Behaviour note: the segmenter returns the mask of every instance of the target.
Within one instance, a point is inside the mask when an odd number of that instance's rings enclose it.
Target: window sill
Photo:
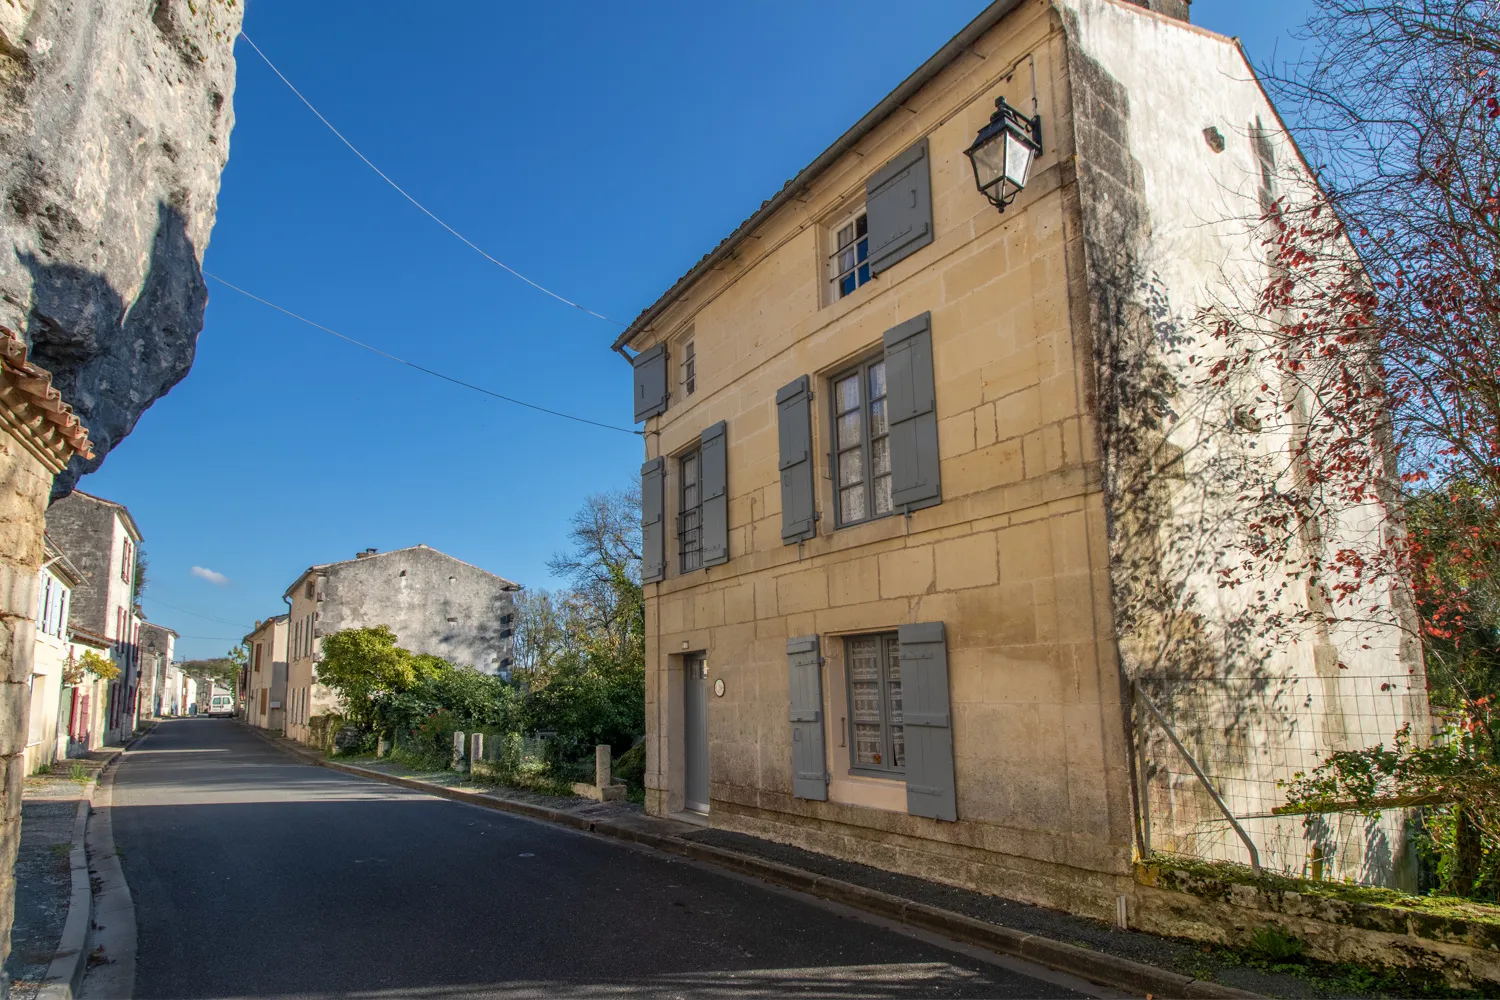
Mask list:
[[[904,771],[895,771],[866,768],[850,767],[847,774],[852,777],[877,779],[896,782],[905,785],[906,779]]]

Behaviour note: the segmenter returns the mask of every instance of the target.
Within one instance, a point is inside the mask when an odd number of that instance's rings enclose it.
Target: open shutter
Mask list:
[[[821,656],[818,637],[814,635],[788,639],[787,648],[790,673],[790,716],[792,735],[793,793],[795,797],[821,801],[827,799],[828,776],[825,765],[822,714]]]
[[[956,801],[945,629],[941,622],[899,625],[902,710],[907,784],[907,807],[910,814],[950,821],[956,820]]]
[[[661,456],[644,464],[641,469],[642,555],[642,582],[653,582],[663,580],[665,572],[664,498],[665,460]]]
[[[701,432],[700,473],[702,563],[705,567],[728,562],[727,495],[727,424],[722,421]]]
[[[933,241],[933,233],[928,146],[926,137],[896,157],[868,179],[866,186],[866,212],[868,224],[871,273],[878,274]]]
[[[930,320],[930,313],[924,313],[887,331],[883,337],[888,393],[889,435],[892,469],[892,498],[894,511],[902,512],[928,507],[941,503],[937,425]]]
[[[634,372],[634,420],[639,422],[666,411],[668,402],[668,380],[666,344],[658,344],[637,355],[632,361]]]
[[[780,389],[777,394],[782,514],[782,537],[785,545],[813,537],[815,532],[814,479],[811,433],[811,397],[809,376],[802,376]]]

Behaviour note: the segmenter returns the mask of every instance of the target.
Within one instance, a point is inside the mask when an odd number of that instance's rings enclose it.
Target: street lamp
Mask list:
[[[978,133],[973,143],[965,152],[971,161],[978,189],[1001,213],[1026,184],[1032,163],[1042,152],[1040,115],[1027,118],[1000,97],[995,100],[996,109],[989,121]]]

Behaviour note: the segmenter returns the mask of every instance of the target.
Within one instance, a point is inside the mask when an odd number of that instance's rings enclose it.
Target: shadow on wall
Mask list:
[[[128,303],[105,276],[74,265],[50,262],[31,253],[19,257],[33,280],[32,305],[25,334],[34,361],[51,372],[53,383],[89,430],[95,454],[91,461],[76,457],[54,481],[53,499],[70,493],[78,478],[98,468],[107,453],[130,433],[142,413],[186,376],[192,364],[208,298],[197,254],[183,214],[171,204],[158,202],[158,225],[145,278],[134,300]]]

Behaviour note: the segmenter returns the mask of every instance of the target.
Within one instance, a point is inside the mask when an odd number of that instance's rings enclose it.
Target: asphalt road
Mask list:
[[[752,997],[790,995],[842,997],[1070,997],[1069,980],[1022,963],[951,948],[826,903],[704,866],[601,838],[345,775],[294,760],[229,720],[192,719],[163,722],[118,764],[111,813],[116,844],[135,903],[138,934],[136,996],[144,998],[315,997]]]

